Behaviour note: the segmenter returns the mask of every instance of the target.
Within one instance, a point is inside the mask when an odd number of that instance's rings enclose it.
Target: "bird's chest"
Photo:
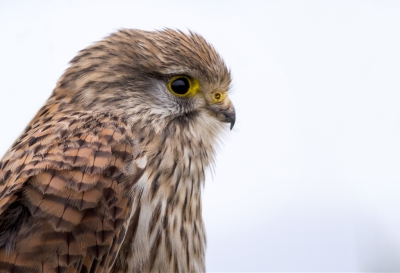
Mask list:
[[[143,175],[135,185],[133,191],[133,204],[127,232],[120,251],[124,261],[118,261],[125,264],[125,268],[119,272],[205,272],[204,258],[205,234],[201,212],[201,184],[204,179],[204,169],[200,158],[193,157],[190,151],[182,151],[184,156],[178,157],[175,150],[166,148],[159,153],[148,155],[145,160],[147,164],[146,170]],[[119,266],[117,261],[115,266]]]

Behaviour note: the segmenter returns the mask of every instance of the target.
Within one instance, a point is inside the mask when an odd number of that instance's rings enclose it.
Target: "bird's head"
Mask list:
[[[169,29],[154,32],[128,29],[124,29],[111,35],[89,47],[83,50],[71,61],[71,65],[60,79],[55,92],[55,96],[69,97],[71,102],[83,109],[97,111],[114,113],[125,116],[133,122],[145,119],[151,125],[162,128],[171,123],[181,123],[212,128],[215,132],[224,127],[223,123],[230,123],[231,130],[235,122],[235,110],[228,96],[231,80],[230,73],[225,64],[214,48],[199,35],[192,33],[186,34],[182,32]]]

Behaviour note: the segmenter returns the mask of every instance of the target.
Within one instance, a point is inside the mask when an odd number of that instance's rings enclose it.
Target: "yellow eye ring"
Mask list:
[[[178,75],[180,76],[175,76],[171,78],[168,82],[168,88],[171,93],[179,97],[187,97],[195,95],[199,90],[200,84],[199,86],[199,82],[195,79],[182,75]]]

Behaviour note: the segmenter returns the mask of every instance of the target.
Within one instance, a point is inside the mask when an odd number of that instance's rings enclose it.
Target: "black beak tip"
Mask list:
[[[235,122],[235,118],[236,120],[235,116],[236,115],[234,115],[230,122],[230,130],[232,130],[234,126]]]

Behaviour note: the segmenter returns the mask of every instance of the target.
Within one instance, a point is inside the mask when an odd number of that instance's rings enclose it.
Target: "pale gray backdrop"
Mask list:
[[[192,30],[201,34],[217,48],[231,69],[234,81],[232,98],[237,110],[237,124],[220,147],[213,176],[209,175],[204,192],[204,216],[208,233],[207,266],[208,271],[400,271],[400,52],[400,1],[145,1],[0,1],[0,155],[4,153],[49,96],[58,79],[78,50],[122,27],[152,30],[166,27]]]

